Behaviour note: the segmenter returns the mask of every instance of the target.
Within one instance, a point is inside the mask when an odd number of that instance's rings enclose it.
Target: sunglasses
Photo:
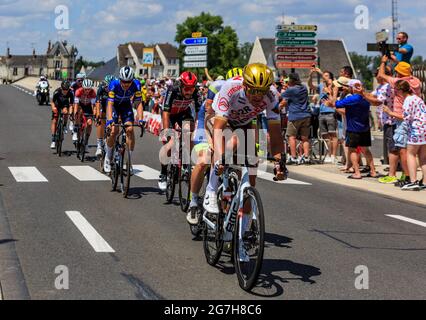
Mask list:
[[[126,84],[127,85],[132,83],[134,81],[130,80],[132,81],[125,81],[121,80],[122,85],[123,84]]]
[[[182,90],[183,92],[192,93],[194,90],[195,92],[195,87],[183,87]]]
[[[267,88],[259,89],[247,87],[246,89],[246,93],[250,95],[266,95],[266,94],[270,89],[271,88]]]

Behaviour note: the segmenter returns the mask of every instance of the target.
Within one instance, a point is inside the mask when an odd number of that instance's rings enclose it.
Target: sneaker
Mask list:
[[[56,142],[53,141],[50,146],[51,149],[55,149],[56,147]]]
[[[105,157],[104,164],[104,172],[106,173],[110,173],[111,171],[111,162],[109,158],[107,157]]]
[[[409,180],[399,180],[399,181],[395,183],[395,187],[403,188],[406,185],[411,184],[411,181]]]
[[[100,159],[102,155],[102,146],[100,145],[97,146],[96,154],[95,154],[98,159]]]
[[[240,245],[239,252],[239,260],[240,262],[244,262],[246,263],[250,262],[250,258],[249,255],[248,255],[246,250],[243,245]]]
[[[206,193],[204,199],[203,206],[206,211],[213,214],[219,214],[219,208],[217,202],[217,193],[213,191],[206,191]]]
[[[186,218],[188,223],[191,225],[197,225],[199,216],[198,218],[197,212],[198,206],[192,206],[194,207],[190,207],[189,211]]]
[[[69,127],[69,131],[72,132],[73,132],[74,126],[73,122],[71,121],[70,120]]]
[[[401,190],[406,191],[420,191],[421,189],[420,184],[419,186],[419,181],[415,181],[417,182],[411,183],[411,182],[404,185],[401,189]]]
[[[311,161],[307,158],[304,157],[306,156],[303,156],[299,158],[297,163],[298,165],[309,164],[310,162]]]
[[[78,136],[77,132],[74,132],[72,136],[72,140],[74,143],[78,141]]]
[[[166,175],[160,175],[160,180],[159,178],[158,186],[161,191],[166,191],[167,187],[167,179]]]
[[[64,128],[64,133],[65,135],[68,134],[68,130],[66,126]]]
[[[298,164],[298,160],[295,158],[289,157],[287,161],[288,166],[289,165],[293,165]]]
[[[396,178],[398,177],[392,176],[384,176],[386,177],[379,178],[378,181],[383,184],[394,184],[398,181],[400,181]]]
[[[333,162],[332,158],[327,156],[324,160],[324,164],[332,164]]]

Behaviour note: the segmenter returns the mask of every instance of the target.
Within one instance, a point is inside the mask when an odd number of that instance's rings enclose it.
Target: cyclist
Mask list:
[[[212,142],[211,137],[212,134],[211,127],[207,129],[205,125],[206,121],[210,119],[214,113],[212,109],[212,104],[215,96],[219,92],[226,81],[224,80],[215,80],[208,88],[207,98],[201,107],[200,111],[198,112],[196,128],[194,135],[194,147],[197,157],[197,162],[192,172],[191,179],[191,199],[190,208],[187,217],[188,224],[197,224],[198,222],[197,211],[200,191],[203,183],[204,175],[209,163],[211,143]],[[242,68],[233,68],[226,73],[226,80],[233,78],[242,76]]]
[[[85,79],[82,84],[82,87],[78,89],[75,93],[74,110],[74,117],[75,121],[74,130],[72,138],[73,142],[76,143],[78,139],[78,130],[82,120],[82,113],[90,115],[93,115],[96,102],[96,93],[93,87],[93,81],[89,79]],[[87,126],[87,133],[85,139],[86,150],[88,146],[88,141],[91,133],[93,120],[89,117],[86,124]]]
[[[215,114],[213,121],[213,143],[214,147],[213,162],[209,183],[204,200],[203,207],[207,212],[215,214],[219,213],[217,201],[217,189],[219,185],[219,175],[224,168],[221,162],[225,149],[223,142],[223,130],[228,127],[233,131],[237,129],[241,129],[245,132],[246,140],[248,140],[248,135],[252,134],[252,140],[254,143],[254,132],[248,129],[253,129],[252,122],[258,115],[266,110],[271,143],[271,150],[275,160],[275,167],[274,171],[276,180],[284,180],[287,176],[287,171],[283,154],[284,150],[283,141],[281,137],[279,110],[277,108],[278,101],[274,88],[271,86],[274,81],[273,71],[265,65],[260,63],[254,63],[246,66],[243,70],[243,74],[242,78],[235,78],[226,82],[215,97],[212,108]],[[239,142],[235,135],[229,141],[232,150],[236,150]],[[255,187],[256,173],[251,172],[250,177],[250,184]]]
[[[107,101],[108,103],[108,96],[109,88],[108,90],[110,84],[114,78],[112,75],[106,75],[105,79],[99,86],[97,91],[95,116],[98,120],[97,133],[97,144],[96,157],[100,158],[102,154],[102,149],[104,146],[103,140],[104,142],[105,125],[106,121],[105,120]]]
[[[190,129],[193,130],[193,125],[194,119],[191,110],[191,105],[194,104],[195,110],[197,113],[199,111],[201,103],[201,95],[196,87],[197,83],[197,78],[195,74],[191,72],[185,71],[181,75],[178,81],[171,87],[167,89],[163,107],[162,108],[162,120],[163,128],[160,136],[165,146],[167,143],[167,132],[170,128],[174,128],[176,123],[183,129],[187,130],[188,128],[182,128],[182,123],[187,121],[191,122]],[[167,166],[162,163],[161,166],[161,172],[159,182],[158,184],[161,191],[165,191],[167,187]],[[168,153],[170,156],[170,151]]]
[[[84,73],[79,73],[76,75],[76,79],[71,85],[71,89],[74,95],[74,96],[78,89],[82,87],[82,84],[86,76]],[[70,117],[71,118],[69,126],[70,133],[73,133],[74,124],[73,117],[74,114],[73,105],[72,105],[69,111]]]
[[[64,127],[65,129],[67,124],[68,118],[68,112],[74,101],[74,96],[70,88],[70,83],[67,81],[62,81],[60,88],[59,88],[54,91],[52,100],[51,104],[52,112],[51,129],[52,137],[51,150],[56,148],[55,138],[57,121],[61,112],[64,116]]]
[[[137,113],[139,121],[139,125],[143,125],[143,112],[141,100],[141,89],[140,82],[134,78],[134,70],[128,66],[120,68],[119,78],[112,81],[109,86],[108,102],[107,107],[107,119],[106,126],[111,129],[111,135],[107,138],[106,155],[104,165],[104,170],[107,174],[111,172],[111,159],[112,157],[114,144],[119,133],[119,129],[112,124],[119,124],[119,118],[124,125],[131,125],[126,128],[126,135],[131,157],[135,144],[135,137],[133,127],[135,120],[133,111],[133,107],[137,108]]]

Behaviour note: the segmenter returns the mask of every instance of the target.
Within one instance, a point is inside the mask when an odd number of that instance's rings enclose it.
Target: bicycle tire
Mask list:
[[[167,181],[166,194],[166,202],[169,204],[173,202],[175,190],[175,186],[176,184],[175,179],[176,173],[175,175],[176,166],[172,164],[171,163],[168,167],[166,181]]]
[[[190,230],[192,235],[196,237],[199,237],[203,231],[204,227],[203,214],[203,202],[207,186],[209,182],[210,174],[210,168],[209,166],[204,175],[204,179],[203,184],[200,190],[199,195],[198,213],[199,217],[197,225],[193,225],[189,224]]]
[[[179,179],[179,192],[178,190],[180,203],[181,210],[185,213],[187,213],[189,208],[190,203],[191,187],[191,175],[192,169],[191,165],[183,165],[180,170]]]
[[[57,127],[56,138],[56,148],[57,154],[60,158],[62,156],[62,152],[63,134],[63,120],[62,115],[59,119],[59,122]]]
[[[123,154],[122,167],[122,174],[124,179],[122,189],[122,193],[124,198],[128,198],[127,197],[129,193],[130,186],[131,172],[131,170],[130,149],[126,146]],[[124,163],[125,165],[125,170],[124,167]]]
[[[82,133],[81,139],[80,146],[81,162],[84,162],[85,160],[86,147],[85,140],[87,127],[85,127]]]
[[[111,165],[111,171],[110,175],[112,186],[112,191],[116,191],[117,189],[119,174],[120,174],[119,169],[119,165],[117,164],[115,155],[114,153],[113,159]]]
[[[252,269],[248,267],[248,263],[240,261],[239,254],[240,240],[238,234],[242,220],[242,217],[237,217],[234,232],[234,237],[233,252],[235,269],[240,287],[245,291],[250,291],[256,285],[263,262],[264,248],[265,226],[263,206],[259,192],[254,187],[249,187],[244,190],[244,203],[250,197],[256,201],[257,212],[256,219],[252,219],[252,222],[250,226],[250,232],[255,228],[259,234],[255,236],[249,233],[249,240],[245,234],[245,245],[249,242],[258,242],[258,250],[252,255],[249,254],[251,263],[252,257],[256,258]],[[253,270],[246,275],[246,270],[250,269]]]
[[[222,212],[218,214],[211,214],[210,220],[216,220],[211,222],[216,224],[216,229],[212,230],[207,223],[204,223],[203,234],[203,248],[207,263],[212,266],[215,266],[218,262],[221,256],[223,249],[224,242],[223,239],[223,222],[224,216]],[[211,247],[213,250],[210,249],[209,243],[213,244]],[[215,219],[211,219],[211,217],[215,217]]]

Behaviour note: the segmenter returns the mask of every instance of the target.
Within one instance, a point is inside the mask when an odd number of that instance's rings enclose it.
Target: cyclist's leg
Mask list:
[[[58,109],[55,104],[52,103],[51,106],[52,111],[51,126],[52,142],[56,141],[55,140],[56,129],[57,123],[59,117],[59,113]]]
[[[92,117],[89,116],[93,116],[93,109],[91,105],[85,105],[83,106],[82,107],[82,111],[83,113],[88,115],[86,118],[86,130],[85,143],[87,147],[88,143],[91,134],[93,121]]]
[[[64,128],[66,128],[69,116],[69,114],[68,107],[64,107],[62,110],[62,113],[64,121]]]
[[[105,114],[106,108],[104,105],[100,104],[98,112],[98,116],[100,119],[100,123],[97,127],[96,132],[97,130],[97,147],[98,149],[103,147],[103,143],[105,132],[105,118],[104,120],[106,113]]]
[[[117,136],[119,132],[119,128],[115,126],[112,126],[111,129],[110,135],[107,137],[106,142],[106,155],[105,160],[109,162],[112,157],[114,144]],[[117,111],[116,105],[113,106],[112,119],[114,124],[117,124],[120,116],[118,112]]]

